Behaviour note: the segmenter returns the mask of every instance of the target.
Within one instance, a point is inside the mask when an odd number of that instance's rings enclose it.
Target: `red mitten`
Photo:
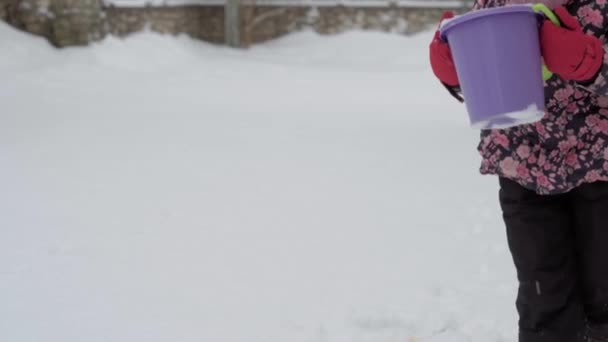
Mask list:
[[[457,75],[450,48],[448,44],[440,38],[440,33],[437,29],[433,40],[430,45],[430,61],[432,69],[436,77],[445,84],[449,86],[459,86],[459,81]],[[445,12],[442,17],[441,21],[455,16],[452,12]]]
[[[564,79],[578,81],[582,82],[592,80],[596,75],[600,69],[603,63],[603,53],[602,43],[598,38],[584,33],[578,20],[569,14],[565,7],[557,7],[554,11],[562,23],[562,27],[558,27],[549,20],[545,20],[542,25],[540,32],[541,47],[544,60],[549,70],[557,74]]]

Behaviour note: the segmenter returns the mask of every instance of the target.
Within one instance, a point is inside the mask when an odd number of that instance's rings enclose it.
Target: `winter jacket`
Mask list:
[[[608,180],[608,42],[606,38],[608,27],[608,0],[540,0],[549,6],[565,5],[570,14],[578,18],[585,32],[601,39],[604,43],[604,64],[596,80],[591,84],[582,85],[571,81],[566,81],[555,75],[545,82],[546,110],[544,118],[539,122],[501,130],[484,130],[481,134],[481,140],[478,149],[483,159],[480,170],[482,174],[495,174],[512,180],[529,189],[541,194],[554,194],[566,192],[584,183]],[[475,9],[502,6],[509,4],[531,2],[519,0],[477,0]]]

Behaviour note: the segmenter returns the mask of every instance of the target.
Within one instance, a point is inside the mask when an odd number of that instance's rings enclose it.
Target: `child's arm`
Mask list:
[[[548,67],[564,79],[576,81],[580,86],[593,93],[600,95],[608,95],[608,43],[606,39],[606,33],[608,26],[608,2],[600,0],[581,0],[574,3],[574,8],[568,12],[563,8],[554,9],[564,27],[572,32],[569,35],[571,43],[562,35],[556,34],[556,29],[545,22],[541,30],[541,43],[548,43],[543,45],[543,54]],[[551,65],[551,61],[547,61],[547,56],[553,56],[553,64],[557,61],[557,65]],[[546,45],[553,45],[553,52],[551,47]],[[578,38],[574,35],[579,32]]]
[[[547,68],[565,80],[574,81],[589,88],[593,92],[599,90],[600,83],[595,84],[602,77],[598,75],[602,72],[604,51],[601,40],[595,36],[584,31],[577,13],[572,16],[565,7],[558,7],[553,10],[561,23],[559,27],[548,19],[543,22],[540,29],[540,41],[543,58]]]
[[[430,64],[433,72],[450,94],[459,101],[463,103],[463,98],[460,90],[459,81],[449,45],[441,39],[439,29],[437,29],[429,48]],[[452,18],[455,15],[451,12],[445,12],[442,17],[440,22],[446,19]]]
[[[599,37],[602,41],[602,65],[596,77],[587,82],[579,83],[583,88],[598,95],[608,96],[608,43],[606,40],[606,35],[608,27],[608,5],[605,1],[591,0],[583,0],[580,7],[575,15],[577,16],[583,27],[584,32]]]
[[[553,9],[562,24],[560,28],[547,20],[543,23],[540,31],[541,45],[545,64],[549,70],[566,80],[575,81],[580,86],[591,92],[601,95],[608,95],[608,42],[606,42],[606,32],[608,28],[608,0],[577,0],[566,8],[561,6]],[[504,2],[493,0],[476,0],[472,10],[503,5]],[[545,1],[538,1],[545,4]]]

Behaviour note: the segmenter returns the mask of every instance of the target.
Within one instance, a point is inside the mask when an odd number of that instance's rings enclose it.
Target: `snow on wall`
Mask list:
[[[363,7],[383,7],[393,5],[400,7],[444,8],[449,8],[464,7],[472,1],[464,0],[253,0],[252,2],[257,5],[282,6],[335,6],[337,5]],[[227,0],[105,0],[105,4],[120,7],[162,6],[204,5],[224,5]]]

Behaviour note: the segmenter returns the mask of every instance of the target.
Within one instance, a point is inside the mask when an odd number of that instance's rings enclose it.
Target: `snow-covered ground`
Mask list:
[[[109,39],[93,47],[56,51],[42,41],[0,25],[0,341],[13,342],[473,342],[515,341],[514,274],[498,207],[496,178],[478,176],[477,132],[467,127],[465,112],[434,80],[427,65],[426,50],[429,33],[413,37],[357,32],[323,38],[307,31],[242,52],[190,40],[146,33],[125,40]]]

